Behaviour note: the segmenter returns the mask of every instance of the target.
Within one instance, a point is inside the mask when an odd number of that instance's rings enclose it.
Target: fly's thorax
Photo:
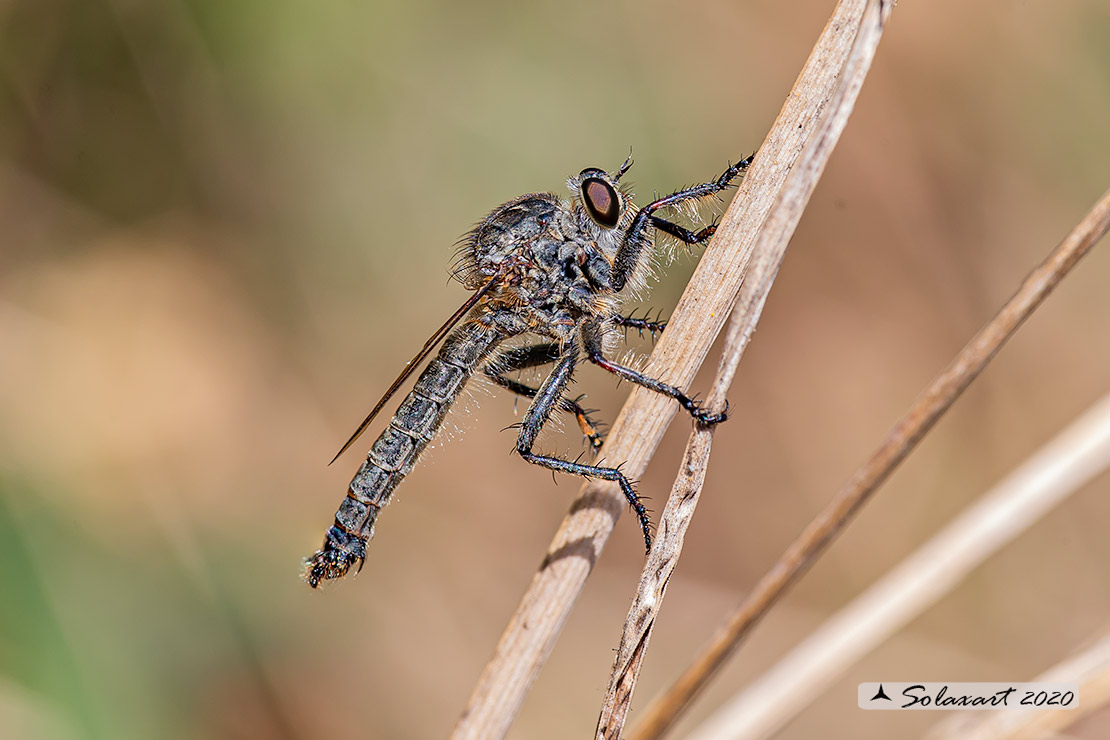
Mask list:
[[[610,289],[614,261],[633,223],[637,211],[629,188],[618,181],[629,165],[629,161],[614,175],[591,167],[566,181],[572,195],[566,200],[552,193],[532,193],[519,196],[495,208],[464,237],[459,246],[452,272],[467,288],[476,289],[495,277],[520,293],[514,298],[525,304],[536,304],[546,301],[579,303],[589,292],[603,292]]]
[[[630,189],[619,182],[629,162],[614,175],[591,167],[566,181],[573,194],[564,199],[552,193],[524,194],[495,208],[462,240],[452,274],[474,291],[494,280],[485,302],[501,316],[497,323],[509,333],[530,331],[559,339],[570,338],[582,317],[607,315],[612,309],[614,265],[637,216]],[[633,251],[645,257],[622,278],[624,296],[634,293],[649,274],[650,243]],[[641,230],[641,239],[650,239],[650,230]]]
[[[520,196],[495,208],[464,237],[459,246],[452,272],[467,288],[476,289],[496,275],[519,270],[522,263],[527,261],[527,245],[549,231],[551,225],[564,205],[554,193],[532,193]]]

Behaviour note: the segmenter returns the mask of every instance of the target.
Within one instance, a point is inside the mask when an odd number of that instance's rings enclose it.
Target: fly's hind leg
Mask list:
[[[618,469],[580,463],[534,453],[533,448],[539,433],[554,409],[558,407],[578,361],[578,345],[569,342],[562,350],[562,354],[552,372],[535,393],[533,400],[522,422],[517,442],[517,451],[525,461],[553,470],[589,478],[595,478],[617,482],[630,506],[635,511],[642,529],[646,548],[650,549],[652,540],[651,523],[645,507],[628,478]]]
[[[650,550],[652,542],[651,522],[646,509],[631,483],[619,469],[583,464],[548,456],[539,455],[517,449],[526,461],[557,471],[581,476],[587,478],[595,478],[617,482],[630,506],[638,517],[643,533],[646,550]]]
[[[698,424],[705,426],[712,426],[728,419],[728,403],[721,413],[712,413],[703,407],[695,400],[684,393],[681,389],[650,377],[638,371],[616,363],[603,356],[603,336],[599,324],[591,324],[584,327],[583,334],[586,345],[586,353],[591,362],[621,378],[675,399],[683,408],[687,410]]]
[[[555,362],[560,358],[559,345],[552,343],[543,343],[504,350],[490,363],[484,369],[485,374],[497,385],[518,395],[531,399],[535,397],[537,389],[513,379],[505,377],[504,373],[526,369]],[[574,416],[593,453],[597,453],[603,444],[601,424],[590,418],[591,410],[583,408],[576,399],[561,397],[558,402],[558,408]]]

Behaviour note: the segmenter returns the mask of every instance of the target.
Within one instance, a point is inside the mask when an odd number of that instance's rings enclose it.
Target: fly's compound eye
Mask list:
[[[584,204],[591,218],[601,226],[611,229],[617,225],[620,217],[620,207],[618,193],[608,182],[596,177],[588,177],[582,181],[581,190]]]

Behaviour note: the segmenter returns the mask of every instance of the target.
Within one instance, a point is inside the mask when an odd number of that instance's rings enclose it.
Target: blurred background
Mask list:
[[[404,363],[466,295],[447,275],[455,240],[494,205],[522,192],[556,189],[585,166],[616,167],[634,145],[639,198],[709,178],[759,145],[831,10],[832,1],[639,3],[266,2],[243,0],[5,0],[0,7],[0,730],[2,738],[414,738],[446,736],[577,488],[511,456],[520,405],[478,388],[384,513],[362,575],[317,593],[299,581],[300,559],[317,547],[366,444],[329,468],[325,464]],[[938,1],[898,6],[849,126],[797,234],[731,396],[735,417],[719,431],[706,490],[644,668],[637,708],[671,680],[734,604],[874,446],[914,397],[1110,185],[1110,7],[1099,0],[1035,3]],[[1069,277],[800,586],[772,614],[681,727],[692,726],[1110,388],[1110,245],[1102,245]],[[916,736],[942,715],[858,712],[855,683],[883,678],[1027,681],[1106,626],[1110,597],[1110,480],[1104,475],[975,572],[955,592],[854,668],[780,733],[782,738]],[[635,520],[624,517],[512,732],[512,738],[586,737],[592,730],[643,555]],[[678,420],[640,485],[661,509],[689,429]],[[670,311],[697,257],[674,261],[640,306]],[[587,367],[579,382],[604,419],[614,418],[627,390]],[[1110,716],[1102,711],[1071,729],[1076,738],[1106,737]],[[579,454],[582,440],[572,433],[545,436],[544,449]]]

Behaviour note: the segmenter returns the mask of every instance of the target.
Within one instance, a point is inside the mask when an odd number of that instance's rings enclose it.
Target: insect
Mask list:
[[[495,208],[462,239],[452,275],[474,294],[426,341],[332,461],[355,442],[402,384],[441,341],[439,352],[428,364],[355,475],[319,550],[305,561],[304,579],[313,587],[361,567],[379,513],[441,425],[448,410],[470,378],[480,371],[497,385],[531,401],[520,425],[515,451],[525,460],[553,471],[616,482],[639,520],[648,549],[651,544],[651,521],[630,480],[616,467],[588,464],[536,453],[533,445],[549,417],[557,410],[574,416],[595,453],[603,440],[586,410],[564,394],[578,365],[586,360],[619,377],[675,399],[701,425],[724,422],[728,412],[710,413],[680,389],[608,359],[613,339],[621,327],[660,332],[665,324],[624,316],[618,310],[622,292],[631,293],[645,281],[657,230],[692,246],[707,241],[716,230],[716,223],[694,232],[657,214],[661,211],[724,191],[751,164],[752,156],[732,165],[714,181],[679,190],[639,208],[634,205],[630,189],[619,182],[633,163],[630,155],[615,173],[589,167],[567,181],[572,197],[564,199],[552,193],[524,194]],[[506,373],[553,364],[553,368],[537,389],[508,377]],[[508,339],[528,334],[544,340],[527,346],[501,348]]]

